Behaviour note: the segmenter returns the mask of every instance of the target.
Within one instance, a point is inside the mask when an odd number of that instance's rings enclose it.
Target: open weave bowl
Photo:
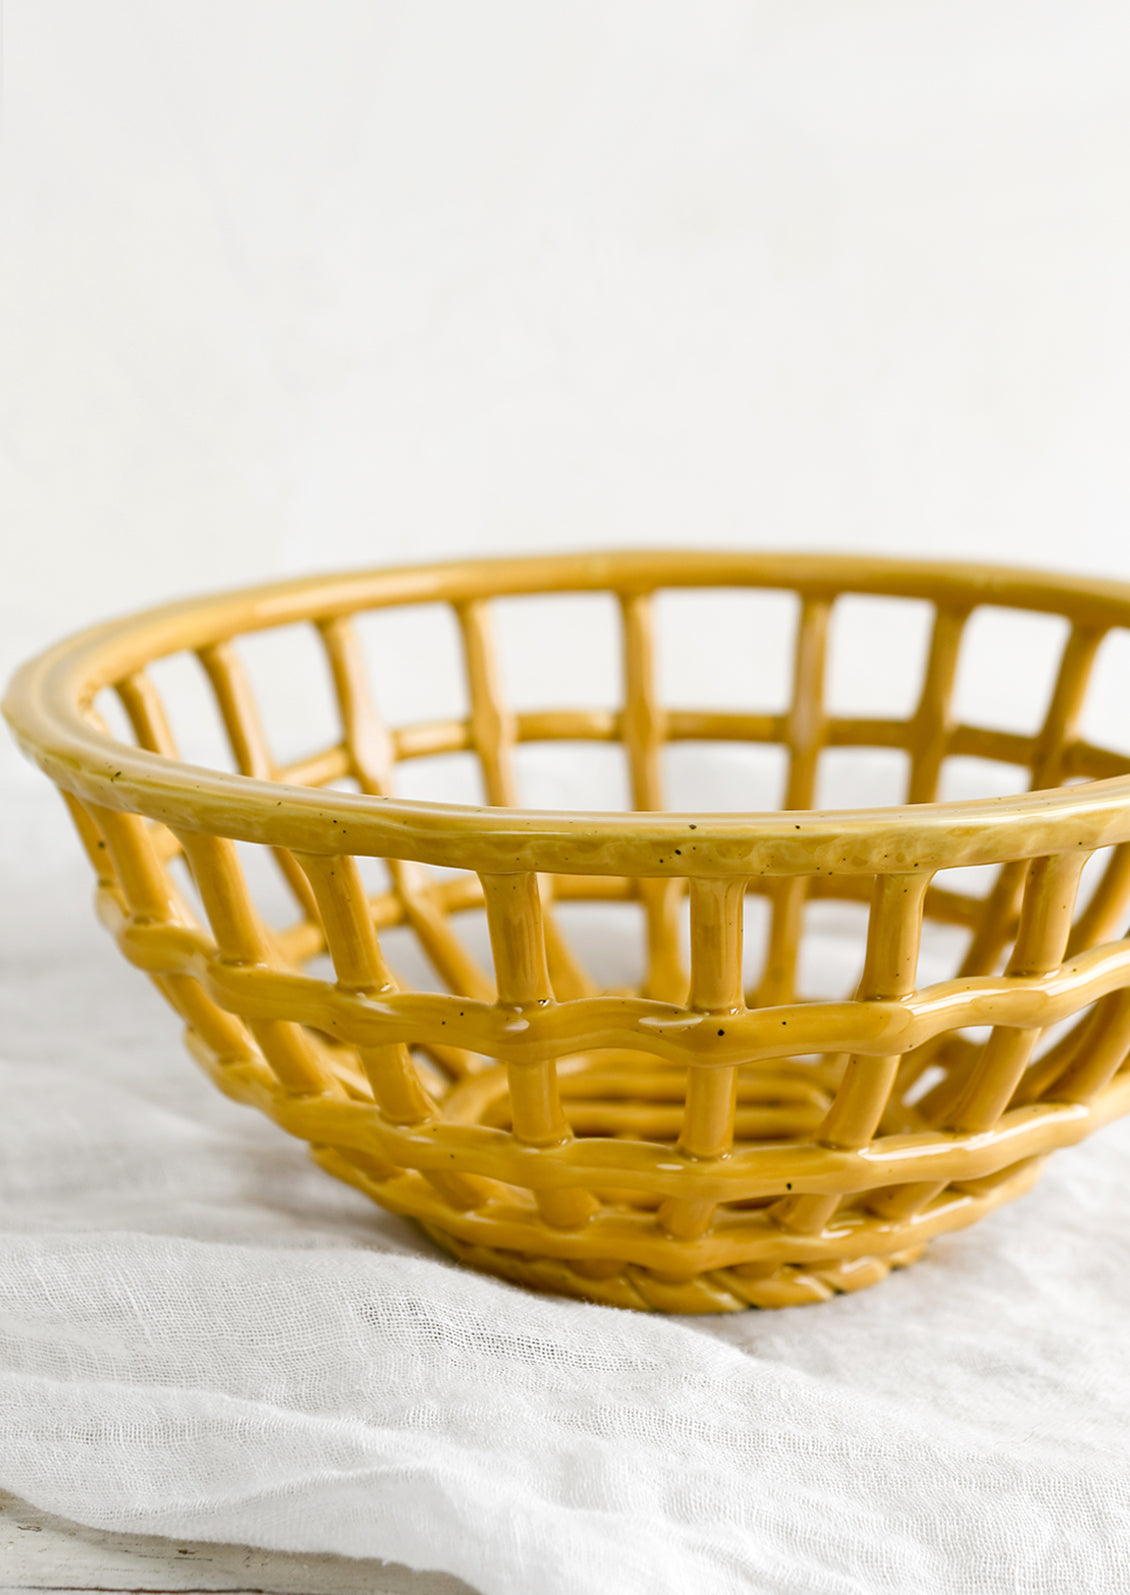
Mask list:
[[[4,705],[22,747],[60,786],[97,873],[100,918],[185,1021],[189,1049],[222,1089],[310,1142],[314,1158],[474,1266],[528,1285],[622,1306],[695,1313],[809,1302],[867,1285],[1031,1185],[1046,1155],[1130,1109],[1130,943],[1121,938],[1130,890],[1130,760],[1083,736],[1092,665],[1130,620],[1130,587],[976,568],[846,558],[638,553],[477,562],[304,580],[182,603],[89,630],[24,666]],[[673,591],[787,594],[795,610],[787,702],[767,713],[756,672],[717,662],[723,705],[677,708],[658,683],[656,614]],[[496,661],[494,619],[545,594],[600,594],[616,618],[622,667],[612,707],[513,710]],[[971,627],[988,610],[1060,617],[1040,722],[1020,731],[968,723],[954,696]],[[825,671],[831,622],[861,593],[886,612],[924,610],[923,662],[897,661],[916,705],[900,716],[832,713],[839,663]],[[281,763],[244,664],[261,632],[315,639],[332,689],[332,718],[304,757]],[[664,811],[663,772],[675,746],[775,751],[784,768],[783,808],[771,812]],[[563,813],[519,807],[523,747],[558,743],[622,755],[631,810]],[[466,710],[389,729],[374,705],[422,674],[413,625],[441,607],[459,640]],[[228,771],[182,760],[159,679],[171,655],[195,656],[229,750]],[[894,750],[907,772],[889,807],[818,810],[822,767],[842,749]],[[838,998],[805,999],[806,934],[828,910],[859,919],[857,978]],[[625,984],[567,927],[578,910],[637,919],[641,972]],[[394,794],[403,774],[462,755],[476,762],[484,807],[404,800]],[[950,766],[976,758],[1021,776],[1013,795],[938,802]],[[360,635],[398,609],[403,622],[384,673],[367,665]],[[557,659],[568,681],[593,643],[582,625]],[[549,630],[526,627],[531,666],[555,663]],[[756,960],[743,950],[743,925],[759,912],[767,928]],[[290,905],[280,912],[261,878],[264,860],[278,872]],[[421,953],[442,984],[391,970]],[[922,978],[927,942],[951,964]],[[115,697],[125,712],[116,736],[101,706]],[[704,622],[697,647],[708,663],[717,638]],[[619,928],[599,958],[627,943]]]

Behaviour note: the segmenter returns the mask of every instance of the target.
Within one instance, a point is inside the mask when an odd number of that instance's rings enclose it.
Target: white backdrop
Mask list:
[[[185,592],[302,570],[470,553],[610,545],[829,548],[961,555],[1130,576],[1130,17],[1116,0],[706,0],[706,4],[407,0],[10,0],[5,11],[5,171],[0,263],[0,668],[85,621]],[[595,1405],[628,1411],[641,1451],[541,1447],[529,1466],[554,1511],[482,1517],[497,1472],[490,1437],[537,1434],[538,1404],[469,1415],[435,1488],[396,1497],[406,1447],[438,1389],[404,1337],[440,1275],[413,1235],[305,1169],[300,1151],[211,1096],[176,1055],[175,1031],[87,921],[75,848],[39,775],[0,749],[6,871],[5,1098],[22,1110],[8,1133],[3,1286],[16,1290],[0,1328],[24,1324],[0,1372],[11,1405],[8,1486],[86,1520],[384,1554],[455,1569],[492,1593],[526,1592],[546,1545],[566,1545],[553,1589],[597,1591],[620,1545],[616,1590],[1105,1591],[1130,1550],[1114,1506],[1126,1490],[1125,1257],[1087,1252],[1130,1140],[1116,1130],[985,1235],[955,1241],[940,1279],[926,1269],[820,1313],[695,1331],[516,1297],[490,1282],[440,1283],[441,1313],[461,1359],[504,1319],[527,1337],[506,1366],[528,1396],[530,1345],[555,1345],[552,1434],[581,1435]],[[247,1336],[259,1300],[300,1364],[194,1363],[183,1448],[170,1452],[158,1409],[183,1372],[173,1339],[139,1359],[122,1323],[184,1323],[187,1277]],[[214,1471],[225,1402],[256,1441],[230,1473],[253,1479],[265,1447],[287,1475],[203,1505],[177,1489]],[[289,1318],[316,1246],[357,1295],[356,1321],[324,1296]],[[103,1416],[112,1386],[137,1463],[66,1449]],[[357,1404],[392,1365],[415,1401],[412,1418]],[[395,1334],[356,1339],[365,1301],[415,1302]],[[706,1486],[747,1502],[708,1546],[700,1527]],[[658,1417],[636,1389],[643,1366],[671,1371]],[[1011,1290],[982,1341],[967,1331],[1003,1279]],[[257,1431],[255,1368],[267,1369],[277,1410]],[[729,1402],[718,1432],[690,1430],[713,1400]],[[327,1356],[343,1369],[332,1398],[318,1381]],[[640,1454],[668,1458],[671,1476],[641,1474]],[[66,1421],[43,1391],[78,1391]],[[102,1089],[73,1055],[80,1033]]]
[[[283,571],[483,550],[651,543],[950,551],[1101,571],[1130,570],[1126,421],[1130,408],[1130,19],[1114,0],[763,0],[762,4],[476,3],[250,0],[11,0],[7,8],[3,330],[4,660],[90,617],[183,591]]]

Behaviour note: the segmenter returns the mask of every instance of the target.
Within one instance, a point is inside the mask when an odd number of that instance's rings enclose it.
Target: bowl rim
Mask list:
[[[849,810],[796,809],[758,812],[558,811],[436,803],[284,784],[168,759],[110,737],[85,717],[98,691],[161,657],[267,628],[410,604],[580,592],[633,596],[670,589],[746,587],[830,599],[849,594],[915,598],[965,612],[986,605],[1053,614],[1090,630],[1130,627],[1130,583],[991,565],[858,555],[661,549],[497,557],[350,570],[197,595],[122,616],[70,635],[20,666],[10,683],[1,708],[20,746],[61,788],[97,806],[139,813],[177,828],[304,851],[397,857],[491,873],[528,871],[665,877],[920,872],[1130,841],[1130,773],[1003,797]]]

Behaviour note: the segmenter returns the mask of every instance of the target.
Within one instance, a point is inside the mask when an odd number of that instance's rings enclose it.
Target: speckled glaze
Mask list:
[[[1046,1155],[1130,1108],[1130,943],[1121,938],[1130,894],[1130,759],[1081,739],[1078,728],[1095,657],[1107,632],[1130,625],[1130,587],[977,567],[818,556],[636,553],[486,561],[308,579],[177,604],[91,629],[23,666],[3,705],[19,743],[61,788],[98,875],[98,910],[128,959],[149,974],[186,1023],[189,1049],[223,1089],[307,1140],[320,1164],[421,1225],[458,1258],[509,1279],[614,1305],[696,1313],[805,1302],[864,1286],[1032,1184]],[[655,689],[653,595],[688,587],[782,589],[799,597],[791,705],[782,714],[665,708]],[[622,613],[622,708],[512,712],[503,700],[492,642],[491,599],[562,591],[613,593]],[[916,710],[904,719],[849,718],[825,709],[828,623],[843,593],[923,599],[933,606],[932,638]],[[1053,613],[1070,623],[1045,721],[1033,736],[958,723],[951,705],[966,621],[982,605]],[[389,729],[377,716],[352,617],[372,609],[450,604],[459,625],[470,708],[465,716]],[[314,629],[333,680],[339,722],[309,758],[280,767],[267,742],[236,639],[299,621]],[[785,806],[776,813],[670,813],[662,808],[661,751],[681,740],[772,744],[788,752]],[[620,743],[630,772],[634,812],[562,814],[518,808],[512,753],[517,744],[566,739]],[[807,902],[822,898],[870,905],[862,979],[848,1001],[806,1001],[795,985]],[[184,764],[148,665],[186,651],[203,665],[238,774]],[[578,901],[638,904],[647,963],[639,989],[610,991],[565,937],[555,905]],[[855,812],[813,811],[817,766],[826,747],[902,748],[911,769],[904,806]],[[396,767],[407,758],[469,751],[478,758],[485,802],[480,808],[405,801],[393,796]],[[945,760],[959,754],[1006,761],[1030,773],[1024,795],[953,804],[934,801]],[[952,980],[918,986],[918,949],[924,921],[966,927],[970,945]],[[237,843],[267,847],[294,901],[289,922],[273,923],[255,899]],[[387,967],[381,934],[408,926],[448,990],[406,988]],[[771,920],[764,965],[751,987],[743,981],[743,914],[750,895],[768,898]],[[970,865],[1000,866],[983,898],[940,884],[937,872]],[[460,937],[460,916],[486,912],[494,970],[482,968]],[[137,745],[112,738],[95,705],[105,690],[120,698]],[[387,860],[389,889],[368,891],[357,860]],[[1084,907],[1075,908],[1081,870],[1099,849],[1101,869]],[[334,979],[308,967],[328,952]]]

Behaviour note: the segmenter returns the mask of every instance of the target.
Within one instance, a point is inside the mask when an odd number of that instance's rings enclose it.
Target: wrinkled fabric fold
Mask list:
[[[52,1512],[97,1527],[392,1560],[456,1574],[485,1595],[593,1595],[607,1591],[855,1595],[880,1589],[943,1595],[996,1595],[1005,1587],[1052,1595],[1117,1589],[1128,1557],[1130,1273],[1123,1174],[1130,1126],[1115,1126],[1082,1147],[1056,1155],[1036,1191],[872,1290],[817,1307],[689,1321],[625,1313],[532,1295],[453,1266],[411,1228],[313,1169],[299,1144],[216,1094],[180,1051],[175,1021],[83,916],[84,881],[76,869],[19,896],[5,938],[4,1055],[0,1068],[0,1486]]]

